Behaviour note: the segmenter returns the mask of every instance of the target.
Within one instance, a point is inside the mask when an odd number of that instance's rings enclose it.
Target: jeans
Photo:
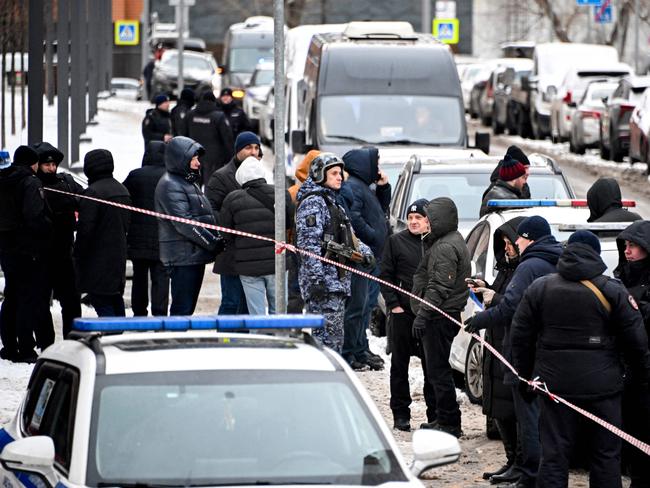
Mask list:
[[[179,315],[193,315],[200,291],[205,270],[205,265],[199,264],[200,265],[178,266],[171,267],[171,287],[172,303],[170,309],[170,315],[174,316]]]
[[[239,276],[244,291],[248,310],[251,315],[266,315],[266,303],[268,303],[268,314],[275,314],[275,274],[259,276]]]
[[[218,312],[219,315],[224,315],[247,314],[248,310],[244,293],[240,277],[237,275],[220,274],[221,295],[222,294],[220,306]]]
[[[522,481],[531,483],[536,480],[539,468],[541,446],[540,445],[539,422],[539,401],[537,398],[531,403],[524,400],[519,391],[516,385],[512,385],[513,397],[515,411],[517,422],[517,433],[518,443],[521,453],[521,464],[519,467],[522,474]]]
[[[167,270],[159,260],[138,259],[133,259],[133,275],[132,284],[131,305],[134,316],[147,316],[148,312],[147,308],[149,303],[149,279],[151,279],[151,310],[153,316],[166,316],[168,312],[169,294],[169,275]]]
[[[122,317],[126,316],[123,297],[121,294],[107,295],[103,295],[91,293],[88,293],[89,300],[99,317]]]

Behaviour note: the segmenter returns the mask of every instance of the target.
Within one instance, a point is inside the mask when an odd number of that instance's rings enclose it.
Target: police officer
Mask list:
[[[155,140],[166,142],[172,138],[172,130],[171,117],[169,111],[169,98],[164,94],[158,94],[154,99],[155,108],[147,110],[144,118],[142,122],[142,133],[144,140],[144,146],[146,151],[147,146],[150,141]]]
[[[49,292],[60,302],[63,322],[63,333],[64,337],[70,332],[74,318],[81,317],[80,295],[77,289],[75,279],[75,271],[72,257],[76,219],[75,213],[78,209],[79,205],[78,199],[72,196],[50,191],[45,191],[45,198],[49,214],[53,225],[49,257],[44,261],[47,268]],[[32,146],[39,155],[39,162],[37,174],[44,188],[50,188],[80,195],[83,191],[83,187],[76,182],[70,174],[56,172],[64,156],[62,152],[47,142],[39,142]]]
[[[650,375],[650,355],[642,318],[635,301],[620,282],[603,275],[606,267],[600,256],[600,243],[593,233],[581,230],[571,235],[558,263],[557,272],[538,279],[528,287],[513,319],[511,333],[513,365],[524,378],[540,377],[549,390],[615,426],[621,427],[621,396],[624,370],[620,360],[621,353],[629,365],[631,374],[646,386]],[[621,487],[620,466],[621,439],[609,431],[543,394],[541,401],[540,434],[542,453],[537,487],[567,487],[569,460],[581,425],[589,431],[589,442],[584,445],[590,451],[590,487]],[[520,390],[526,391],[527,384],[520,381]],[[525,396],[531,397],[532,392],[526,392]]]
[[[39,162],[38,154],[29,146],[20,146],[15,151],[12,165],[0,171],[0,261],[5,277],[5,294],[0,313],[0,334],[3,345],[0,355],[3,359],[19,362],[32,363],[36,361],[37,357],[35,350],[36,343],[33,336],[34,324],[50,313],[44,267],[42,262],[44,250],[43,245],[47,240],[52,225],[46,214],[45,201],[41,182],[35,175]],[[50,345],[46,341],[38,344],[42,349]],[[49,340],[53,342],[53,333]]]
[[[354,237],[350,223],[344,208],[335,202],[342,183],[344,162],[332,153],[321,153],[310,165],[309,176],[302,185],[297,195],[298,207],[296,213],[296,239],[298,247],[318,255],[325,255],[325,248],[330,241],[343,246],[348,249],[355,249],[360,256],[359,260],[371,265],[373,260],[370,249]],[[325,345],[341,354],[343,342],[343,317],[346,297],[350,294],[350,273],[311,256],[301,256],[301,264],[299,272],[299,285],[309,313],[323,314],[326,321],[326,328],[314,330],[314,336]],[[332,259],[340,259],[335,254]]]
[[[388,337],[392,353],[390,372],[390,405],[394,421],[394,428],[403,431],[410,431],[410,408],[411,400],[408,373],[411,356],[416,355],[422,357],[420,344],[413,338],[411,329],[414,318],[408,296],[388,286],[381,284],[381,290],[389,315]],[[425,209],[427,199],[418,199],[409,206],[407,216],[408,228],[389,237],[384,248],[381,263],[380,278],[408,291],[412,288],[413,276],[422,258],[422,235],[429,232],[429,224]],[[424,395],[427,406],[427,416],[430,421],[435,420],[435,396],[428,380],[424,361],[422,364],[425,379],[424,386]]]
[[[249,119],[243,109],[239,105],[234,102],[231,88],[226,87],[221,90],[219,100],[221,108],[228,120],[234,139],[236,139],[239,134],[245,131],[253,131],[252,126]]]

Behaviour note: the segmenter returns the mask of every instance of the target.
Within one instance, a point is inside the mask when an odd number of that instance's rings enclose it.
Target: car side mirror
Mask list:
[[[461,450],[458,440],[452,435],[436,430],[420,429],[413,432],[412,443],[412,447],[414,459],[413,463],[410,468],[413,475],[419,477],[425,472],[433,468],[457,462],[460,456]]]
[[[306,153],[305,140],[305,130],[296,130],[291,132],[291,147],[294,154],[302,154]]]
[[[569,105],[567,106],[571,108],[575,108],[577,107],[577,103],[575,102],[571,102],[566,105]]]
[[[606,106],[608,105],[608,97],[606,96],[601,98],[602,103]]]
[[[486,132],[477,132],[475,135],[475,147],[480,150],[484,152],[486,155],[489,154],[490,148],[490,134]]]
[[[53,440],[47,436],[33,436],[13,441],[6,445],[0,454],[0,462],[5,469],[15,472],[25,472],[34,474],[45,481],[51,487],[55,486],[57,481],[54,466],[55,450]]]

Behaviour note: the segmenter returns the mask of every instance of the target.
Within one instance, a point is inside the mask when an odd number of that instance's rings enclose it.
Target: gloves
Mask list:
[[[309,293],[309,298],[315,300],[319,301],[324,299],[327,293],[327,288],[323,282],[317,282],[310,288]]]
[[[362,263],[364,267],[373,268],[376,266],[376,260],[374,256],[375,255],[370,254],[368,255],[364,255]]]
[[[220,254],[225,251],[226,247],[226,239],[221,236],[217,236],[215,243],[214,252],[215,256],[219,255]]]
[[[475,294],[476,293],[482,293],[483,303],[485,306],[489,306],[491,303],[496,292],[493,290],[488,288],[482,287],[478,287],[474,289]]]
[[[528,403],[532,403],[535,399],[537,395],[535,389],[527,383],[523,381],[519,381],[517,387],[520,394],[523,399]]]
[[[480,329],[480,325],[474,319],[475,316],[473,316],[464,321],[465,328],[464,326],[464,331],[471,334],[476,333],[478,333]]]
[[[413,322],[412,327],[412,334],[415,339],[421,340],[425,334],[426,330],[426,320],[417,315]]]

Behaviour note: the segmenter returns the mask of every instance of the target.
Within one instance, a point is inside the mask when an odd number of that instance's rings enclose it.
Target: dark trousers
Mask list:
[[[527,402],[521,395],[516,385],[512,385],[513,399],[517,422],[518,456],[521,460],[519,467],[524,482],[533,485],[537,478],[539,467],[541,451],[539,431],[539,399],[536,398],[533,402]]]
[[[169,276],[168,271],[159,260],[137,259],[133,259],[133,275],[132,284],[131,305],[134,316],[148,316],[149,294],[149,281],[151,281],[151,307],[152,315],[157,316],[166,316],[168,312],[169,294]]]
[[[5,277],[4,301],[0,310],[0,336],[4,347],[10,355],[20,355],[24,356],[34,354],[35,343],[34,334],[38,329],[38,345],[43,349],[54,342],[54,334],[49,307],[49,298],[45,268],[42,261],[27,255],[0,253],[0,261]]]
[[[218,313],[220,315],[248,314],[248,310],[245,296],[241,281],[238,275],[220,274],[221,296],[221,302]]]
[[[510,417],[500,418],[493,418],[493,421],[498,431],[503,443],[508,465],[515,465],[518,467],[521,463],[521,459],[517,456],[518,450],[517,424],[515,415]]]
[[[415,356],[422,357],[421,347],[412,336],[412,323],[415,317],[409,312],[397,313],[399,314],[390,313],[388,320],[392,321],[391,326],[386,329],[390,331],[390,339],[392,353],[390,373],[390,407],[395,419],[399,418],[410,419],[410,406],[412,399],[410,394],[409,379],[408,375],[409,371],[410,357]],[[424,396],[427,409],[427,421],[432,422],[436,420],[436,400],[434,391],[428,379],[424,361],[422,361],[422,367],[424,374]]]
[[[205,265],[201,264],[200,265],[180,266],[171,267],[171,289],[172,301],[170,311],[170,315],[174,316],[181,315],[193,315],[199,295],[204,275]]]
[[[77,289],[75,275],[74,263],[72,257],[58,257],[47,262],[47,268],[50,291],[55,299],[59,301],[61,307],[63,331],[63,336],[67,337],[68,333],[72,330],[72,325],[75,318],[81,317],[81,309],[80,294]]]
[[[360,359],[364,352],[363,343],[361,336],[365,334],[365,327],[363,323],[363,317],[365,305],[368,298],[368,280],[356,274],[352,274],[351,279],[351,294],[347,299],[345,304],[344,321],[344,338],[342,354],[345,359],[349,362]]]
[[[588,426],[586,442],[582,443],[589,451],[590,470],[589,483],[590,488],[617,488],[622,486],[620,468],[621,439],[602,427],[562,404],[558,404],[545,397],[541,401],[540,428],[542,455],[537,483],[538,487],[568,487],[569,458],[578,438],[578,429],[581,424]],[[572,402],[578,406],[605,420],[615,426],[620,427],[622,422],[621,407],[621,395],[604,399]]]
[[[122,317],[126,316],[123,296],[120,294],[113,294],[109,295],[89,293],[87,294],[91,304],[99,317]]]
[[[427,323],[426,331],[421,341],[423,347],[424,359],[428,380],[435,393],[437,419],[441,425],[460,427],[461,423],[461,413],[456,398],[455,386],[449,358],[452,341],[459,331],[458,326],[444,317],[436,317]],[[449,314],[460,322],[460,313]]]
[[[287,313],[294,313],[301,314],[305,305],[301,295],[298,279],[298,273],[300,264],[299,257],[294,253],[288,253],[286,262],[288,274],[287,287],[288,298],[287,309]]]
[[[650,443],[650,396],[647,385],[627,383],[623,394],[623,422],[624,430],[638,439],[647,443]],[[650,488],[650,463],[647,456],[637,448],[627,443],[623,443],[622,453],[623,457],[623,464],[627,466],[631,482],[630,488]]]

